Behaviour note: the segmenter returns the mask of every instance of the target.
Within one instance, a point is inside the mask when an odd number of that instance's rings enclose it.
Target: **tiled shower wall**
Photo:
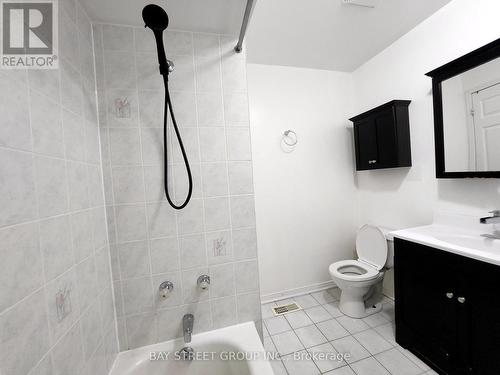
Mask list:
[[[105,213],[97,118],[91,25],[80,5],[69,0],[59,1],[60,65],[59,70],[0,71],[0,373],[4,375],[40,374],[101,375],[107,374],[118,350]]]
[[[186,208],[177,212],[168,205],[163,193],[163,84],[158,68],[153,33],[148,29],[95,24],[94,30],[106,201],[112,257],[112,271],[117,299],[117,308],[120,348],[124,350],[182,336],[181,318],[187,311],[195,315],[195,333],[250,320],[260,322],[260,306],[251,154],[245,60],[245,54],[234,54],[235,39],[218,35],[167,31],[165,44],[168,57],[175,63],[175,71],[169,76],[173,105],[193,173],[194,185],[192,200]],[[187,177],[177,143],[169,130],[170,190],[179,203],[187,193]],[[165,301],[159,297],[158,286],[167,279],[175,283],[173,292]],[[211,286],[206,292],[197,287],[197,278],[205,273],[211,276]]]

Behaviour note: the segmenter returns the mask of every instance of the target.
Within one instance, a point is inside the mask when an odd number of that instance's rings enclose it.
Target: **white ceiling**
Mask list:
[[[183,30],[229,34],[238,34],[240,29],[247,0],[80,0],[87,11],[92,21],[102,23],[108,23],[137,26],[144,26],[141,13],[144,6],[151,3],[162,6],[168,12],[170,23],[169,28]]]
[[[351,72],[398,39],[451,0],[377,0],[375,9],[344,5],[341,0],[257,0],[247,35],[247,47],[248,63],[254,63],[302,67]]]

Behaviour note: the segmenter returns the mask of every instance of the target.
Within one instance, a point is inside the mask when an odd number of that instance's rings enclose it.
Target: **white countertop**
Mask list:
[[[496,265],[500,265],[500,240],[482,237],[481,234],[487,233],[491,235],[491,229],[488,225],[480,226],[474,226],[467,228],[456,226],[437,224],[424,226],[406,229],[390,232],[394,237],[406,240],[431,247]]]

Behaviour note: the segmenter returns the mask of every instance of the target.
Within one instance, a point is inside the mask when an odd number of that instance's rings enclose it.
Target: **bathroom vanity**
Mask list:
[[[500,374],[500,300],[498,290],[500,283],[500,240],[482,237],[479,231],[435,225],[394,232],[395,242],[396,341],[403,347],[415,354],[440,374],[454,374],[496,375]]]

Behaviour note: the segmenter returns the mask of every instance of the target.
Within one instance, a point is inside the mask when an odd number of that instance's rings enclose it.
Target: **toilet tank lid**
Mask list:
[[[388,245],[386,236],[381,228],[371,225],[365,225],[358,230],[356,241],[356,249],[359,260],[369,264],[378,270],[380,270],[386,265],[388,254]]]

